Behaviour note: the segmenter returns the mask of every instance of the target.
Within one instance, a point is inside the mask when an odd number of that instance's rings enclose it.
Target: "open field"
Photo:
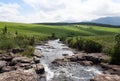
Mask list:
[[[105,51],[109,51],[110,50],[109,48],[113,47],[115,42],[114,43],[114,38],[115,34],[120,33],[120,28],[114,28],[113,26],[113,28],[98,26],[80,25],[74,24],[76,25],[52,25],[36,24],[30,24],[16,23],[4,22],[0,22],[0,29],[2,33],[2,28],[3,30],[6,25],[7,28],[9,33],[11,34],[15,34],[16,30],[17,31],[19,35],[35,36],[39,36],[40,38],[44,37],[43,38],[47,36],[51,36],[52,33],[55,33],[55,36],[60,37],[66,37],[64,38],[71,37],[75,37],[80,36],[86,39],[94,40],[95,41],[99,43],[103,46]]]
[[[47,36],[52,34],[50,33],[55,33],[57,37],[58,36],[69,36],[71,34],[74,36],[97,36],[101,35],[99,36],[103,35],[101,36],[106,35],[113,35],[120,32],[120,28],[112,28],[106,27],[94,26],[78,25],[63,25],[61,26],[57,25],[59,26],[55,25],[50,25],[34,24],[30,24],[14,23],[4,22],[0,22],[0,30],[2,30],[5,26],[7,27],[9,32],[13,32],[18,31],[19,34],[24,34],[29,36],[30,35],[36,35]]]

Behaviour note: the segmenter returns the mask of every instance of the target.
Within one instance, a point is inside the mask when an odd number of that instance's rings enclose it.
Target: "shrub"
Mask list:
[[[73,38],[68,38],[65,40],[66,42],[70,47],[75,48],[79,50],[83,50],[83,44],[84,40],[80,37],[71,37]]]
[[[101,52],[102,50],[102,45],[94,41],[90,40],[85,40],[83,48],[85,52],[89,53],[96,52]]]
[[[111,56],[112,60],[111,58],[111,63],[116,64],[120,64],[120,34],[119,34],[115,36],[115,39],[116,43],[112,51]]]
[[[81,37],[77,37],[76,40],[76,48],[79,50],[83,50],[83,47],[84,41]]]
[[[34,45],[35,43],[35,37],[33,37],[35,36],[31,37],[29,41],[29,45]]]
[[[6,49],[4,50],[11,49],[17,47],[17,45],[15,41],[16,40],[10,39],[4,40],[4,39],[0,41],[0,49]]]
[[[25,56],[29,57],[33,56],[34,50],[35,49],[31,46],[26,46],[24,49],[25,51],[21,53],[24,57]]]
[[[70,47],[75,48],[76,48],[77,41],[76,38],[72,38],[70,42]]]
[[[5,34],[9,31],[7,31],[7,27],[5,26],[3,30],[3,34]]]

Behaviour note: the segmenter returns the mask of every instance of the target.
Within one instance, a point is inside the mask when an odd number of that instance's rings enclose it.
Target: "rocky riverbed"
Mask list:
[[[79,52],[69,48],[69,47],[64,44],[63,44],[58,40],[52,40],[36,46],[35,49],[34,55],[32,58],[28,58],[20,55],[16,55],[15,53],[24,50],[15,49],[15,50],[8,53],[0,54],[0,81],[120,81],[120,66],[118,65],[111,65],[107,63],[103,63],[103,61],[107,56],[100,53],[95,53],[87,54],[83,52]]]
[[[40,60],[41,56],[40,54],[36,54],[36,52],[33,57],[34,58],[30,58],[23,56],[15,54],[13,52],[9,52],[11,53],[0,54],[0,81],[36,81],[40,80],[40,81],[45,81],[45,76],[44,72],[45,74],[44,68],[42,64],[40,64]],[[44,80],[41,80],[42,79],[44,78]]]
[[[60,42],[59,40],[54,40],[50,41],[47,41],[49,42],[42,45],[36,47],[38,52],[43,54],[45,56],[41,59],[41,63],[44,65],[47,77],[47,81],[80,81],[101,81],[103,79],[104,79],[103,81],[119,81],[120,75],[120,66],[118,65],[112,65],[105,63],[103,63],[103,61],[107,56],[101,53],[95,53],[87,54],[83,52],[76,52]]]

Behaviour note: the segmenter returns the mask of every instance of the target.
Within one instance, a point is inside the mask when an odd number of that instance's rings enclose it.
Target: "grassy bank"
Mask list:
[[[95,42],[95,44],[98,43],[102,46],[102,52],[109,55],[110,52],[112,48],[114,48],[115,43],[114,38],[115,35],[119,33],[120,33],[120,29],[119,27],[117,28],[97,26],[85,25],[80,25],[76,24],[72,25],[51,25],[37,24],[33,24],[17,23],[4,22],[0,22],[0,40],[1,44],[0,45],[0,49],[4,49],[20,47],[20,48],[25,47],[30,48],[26,46],[31,46],[31,40],[32,42],[34,37],[35,41],[34,39],[35,42],[42,40],[43,40],[49,36],[54,35],[54,37],[56,37],[61,38],[66,40],[64,41],[66,41],[71,38],[73,40],[70,43],[74,46],[77,37],[82,37],[84,40],[91,40]],[[3,30],[6,26],[7,28],[7,32],[4,36],[3,34]],[[87,43],[92,42],[90,41]]]

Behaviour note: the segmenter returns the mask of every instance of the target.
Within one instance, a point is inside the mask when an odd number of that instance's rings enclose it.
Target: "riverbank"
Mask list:
[[[36,54],[36,53],[34,54],[32,58],[30,58],[16,54],[15,54],[11,52],[9,53],[0,54],[0,81],[22,81],[20,80],[25,81],[39,81],[37,80],[42,79],[44,78],[45,80],[45,73],[43,65],[39,63],[40,61],[41,56]]]
[[[108,63],[103,62],[104,59],[109,58],[110,58],[110,57],[101,53],[88,53],[90,54],[81,52],[77,51],[79,52],[71,56],[66,56],[63,58],[59,58],[54,60],[52,63],[57,66],[60,66],[68,64],[68,63],[71,64],[77,63],[79,66],[79,64],[86,67],[90,66],[90,67],[94,66],[96,67],[100,67],[102,71],[102,74],[99,74],[93,77],[93,79],[92,77],[90,81],[120,81],[120,66],[118,65],[112,65]]]
[[[104,58],[109,58],[109,57],[100,53],[94,53],[88,54],[79,51],[77,52],[59,41],[60,40],[49,40],[49,41],[35,46],[35,50],[34,54],[32,58],[30,58],[12,53],[13,52],[2,54],[0,54],[0,81],[21,81],[19,80],[26,81],[91,81],[120,81],[120,66],[118,65],[111,65],[107,63],[103,63]]]
[[[91,77],[91,81],[97,81],[101,81],[101,78],[98,79],[98,77],[100,77],[104,78],[109,77],[110,80],[106,79],[103,80],[106,81],[113,81],[114,78],[112,77],[119,77],[114,79],[117,81],[119,81],[120,75],[120,66],[118,65],[111,65],[102,61],[106,59],[107,58],[111,58],[101,53],[89,53],[91,54],[80,52],[75,52],[75,50],[71,49],[64,44],[63,45],[60,41],[54,40],[52,41],[48,41],[48,43],[41,45],[43,46],[38,46],[37,49],[39,48],[42,52],[43,55],[44,53],[44,58],[43,58],[41,63],[45,64],[45,66],[47,65],[47,70],[49,67],[50,74],[51,72],[53,79],[47,81],[58,81],[62,80],[71,81],[80,81],[78,80],[84,81],[88,81],[87,78],[89,77],[90,80],[90,77]],[[85,71],[86,67],[89,71],[90,70],[90,75],[92,74],[94,76],[90,76],[86,76],[86,73],[89,74],[89,72]],[[84,71],[85,72],[81,72],[82,70],[81,71],[81,67],[82,67]],[[67,51],[72,51],[72,53],[70,52],[64,52]],[[49,72],[48,75],[47,77],[49,77]],[[82,76],[84,76],[84,78],[82,77],[82,79],[81,76]],[[73,79],[73,78],[77,78],[78,79]],[[69,69],[72,68],[74,69]],[[90,69],[95,69],[93,70]],[[78,71],[80,71],[80,72],[77,72]],[[95,76],[94,74],[95,71]],[[51,60],[52,58],[52,62]],[[83,73],[83,75],[80,74],[82,74]],[[98,69],[99,68],[101,69]],[[96,79],[97,77],[97,80]]]

